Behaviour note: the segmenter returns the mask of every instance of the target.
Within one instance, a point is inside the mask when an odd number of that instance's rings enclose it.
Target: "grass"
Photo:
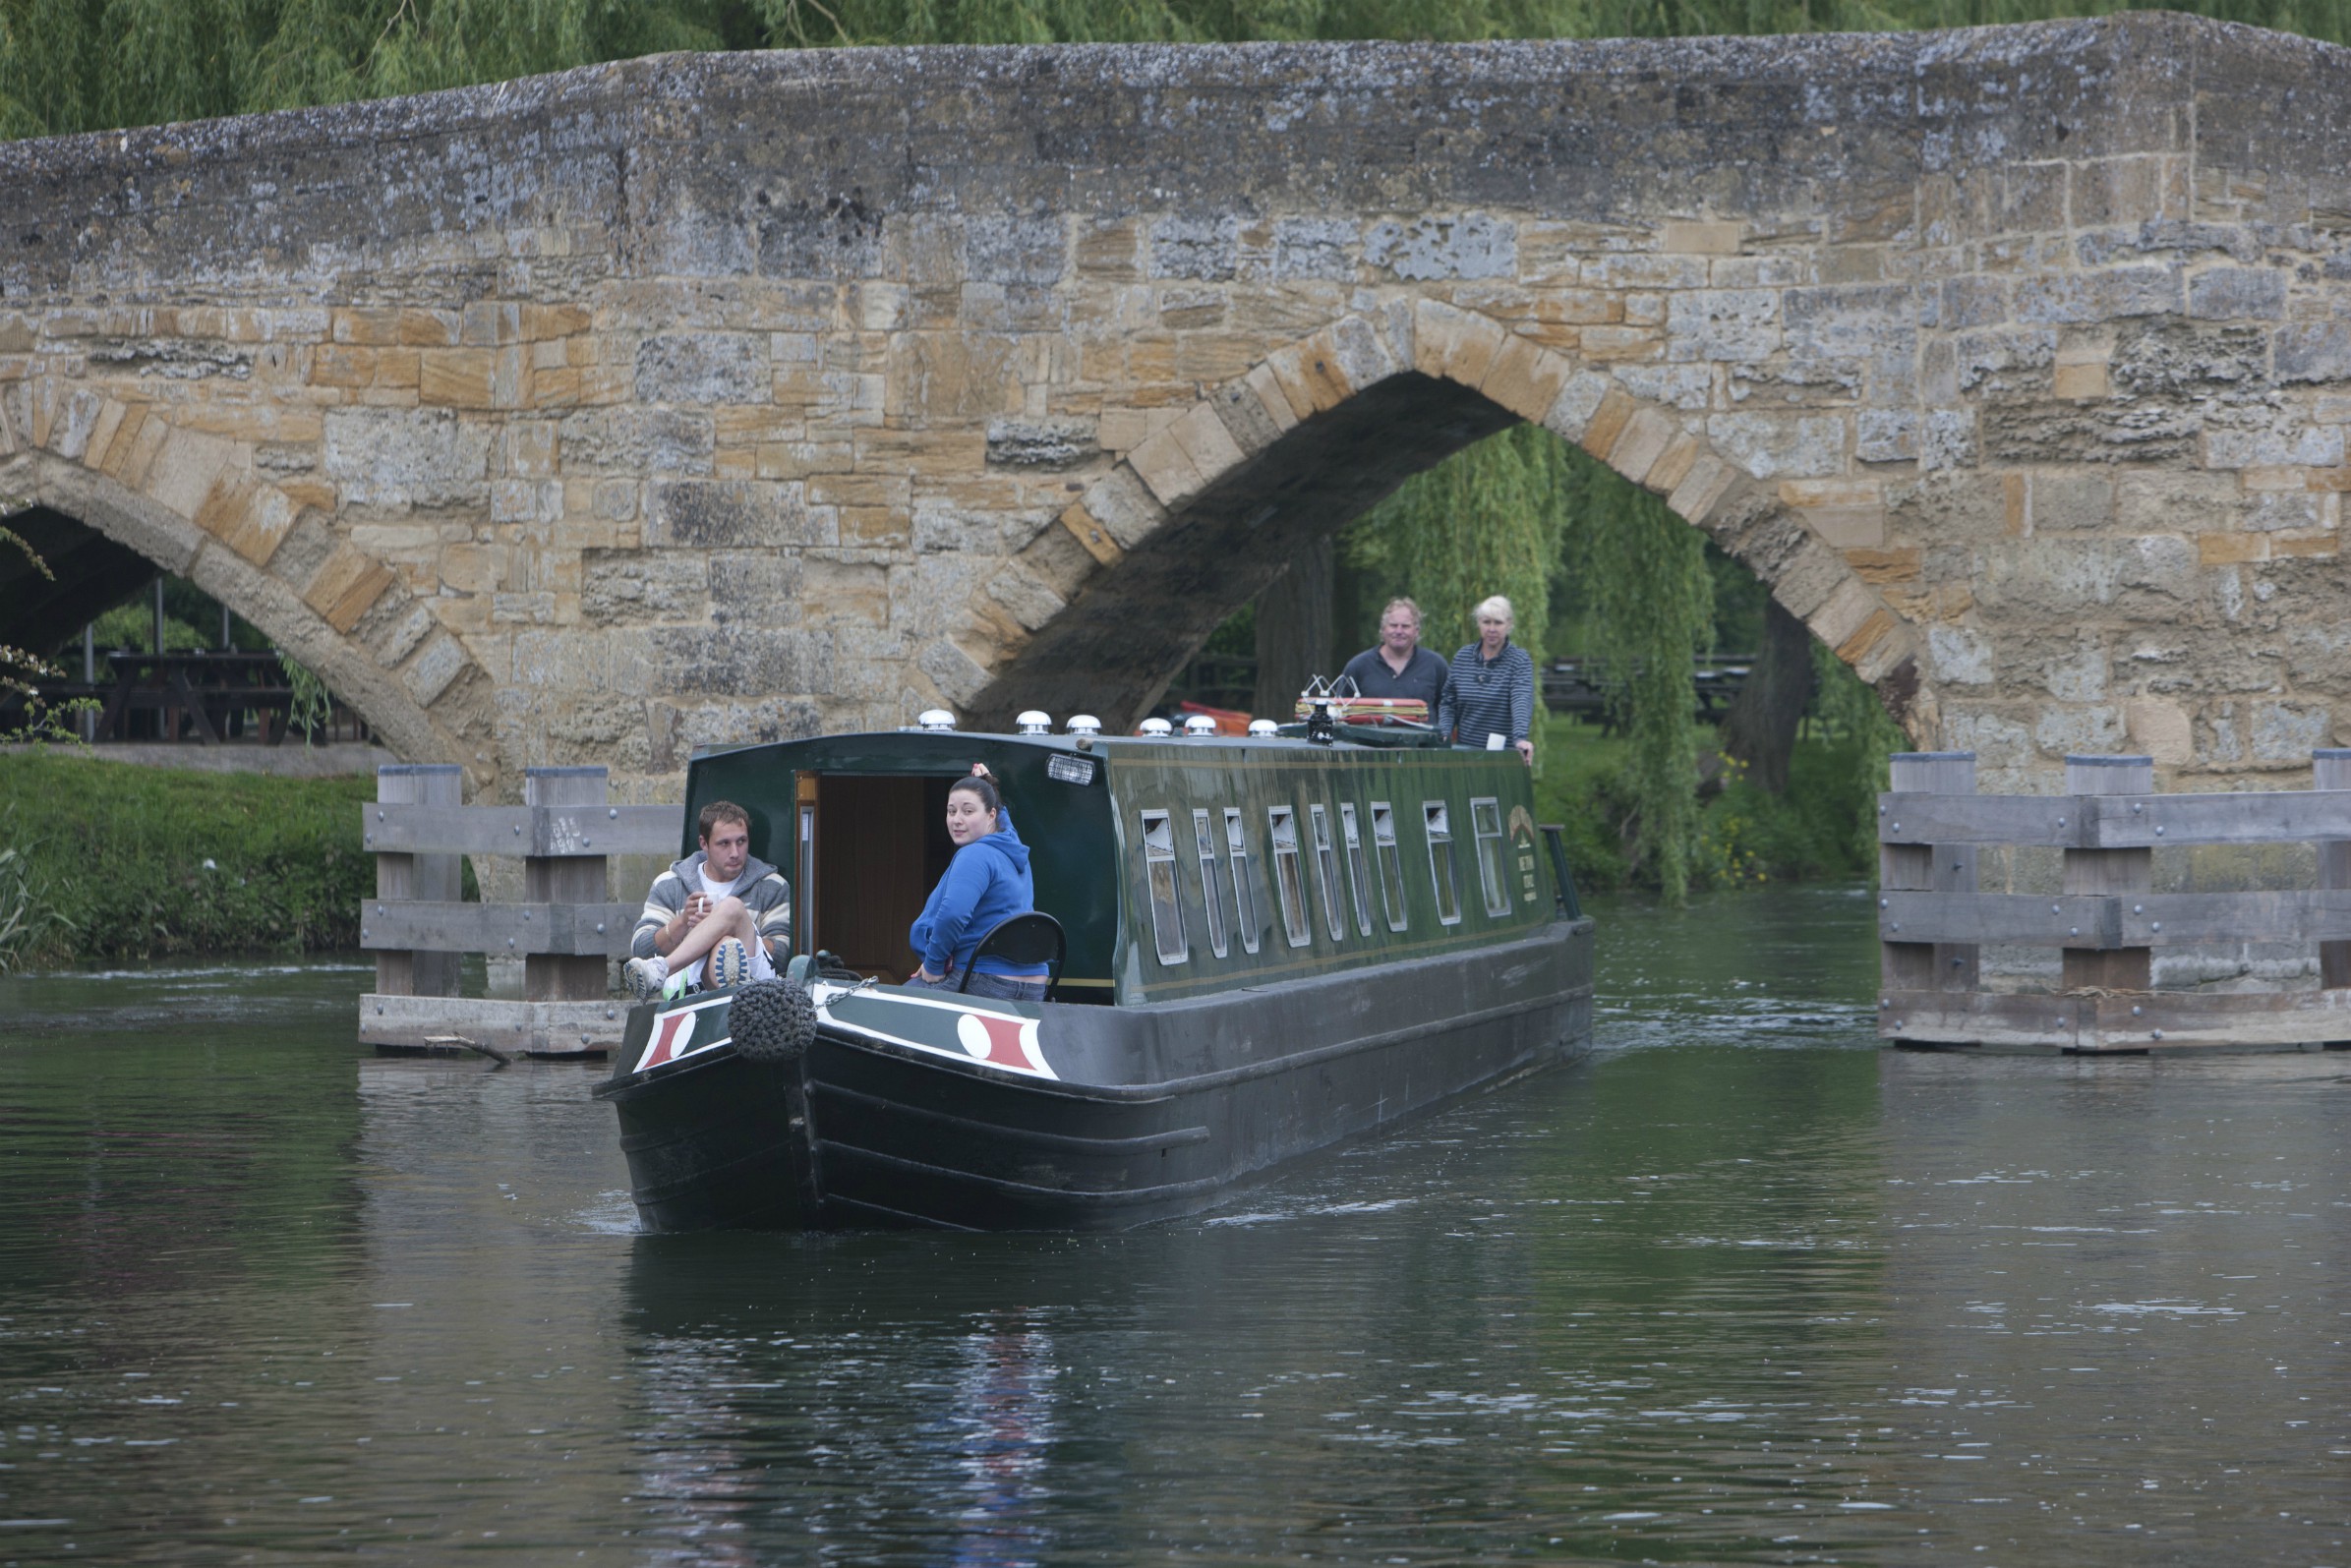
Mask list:
[[[14,851],[15,880],[0,877],[0,897],[13,893],[14,910],[0,909],[0,927],[13,915],[22,929],[13,953],[0,949],[0,968],[194,954],[317,952],[356,948],[359,903],[375,890],[374,861],[362,848],[360,804],[374,797],[373,778],[303,780],[144,768],[52,749],[0,754],[0,852]]]

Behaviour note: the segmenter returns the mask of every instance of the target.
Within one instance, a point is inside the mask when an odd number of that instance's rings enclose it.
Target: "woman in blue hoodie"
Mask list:
[[[948,793],[946,812],[948,834],[958,847],[951,863],[911,929],[910,941],[922,961],[910,985],[951,990],[983,936],[1001,920],[1034,907],[1029,856],[984,769],[975,767],[973,776],[957,781]],[[1043,1001],[1049,968],[1045,965],[1021,965],[993,957],[979,959],[968,990],[972,995],[1011,1000]]]

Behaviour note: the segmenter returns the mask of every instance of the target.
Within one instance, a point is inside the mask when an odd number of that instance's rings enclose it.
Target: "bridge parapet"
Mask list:
[[[2086,22],[1917,35],[1501,44],[884,50],[655,59],[411,100],[0,146],[0,494],[19,492],[211,591],[325,676],[404,757],[462,765],[473,794],[512,799],[530,766],[605,764],[622,799],[674,798],[694,747],[896,724],[942,702],[983,725],[1028,706],[1130,715],[1293,555],[1418,469],[1517,419],[1540,421],[1652,490],[1748,565],[1882,694],[1918,743],[1972,749],[1994,788],[2049,780],[2069,753],[2137,748],[2164,775],[2227,781],[2295,773],[2351,721],[2351,643],[2338,628],[2351,356],[2351,65],[2327,46],[2176,16],[2134,13]]]

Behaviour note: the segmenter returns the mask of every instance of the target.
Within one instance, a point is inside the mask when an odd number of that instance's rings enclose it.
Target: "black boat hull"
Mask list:
[[[1592,926],[1560,920],[1468,958],[1455,954],[1142,1008],[970,1003],[1001,1021],[1032,1017],[1047,1075],[1008,1072],[827,1020],[805,1053],[791,1063],[754,1063],[727,1043],[643,1071],[624,1070],[596,1092],[617,1105],[640,1216],[648,1229],[933,1227],[985,1230],[1114,1230],[1199,1212],[1293,1159],[1426,1112],[1461,1095],[1566,1060],[1589,1045],[1592,1016]],[[635,1064],[655,1009],[641,1009],[619,1061]],[[841,1015],[906,1002],[887,989],[841,1007]]]

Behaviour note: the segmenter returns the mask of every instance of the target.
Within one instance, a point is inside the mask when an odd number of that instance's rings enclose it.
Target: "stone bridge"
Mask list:
[[[164,567],[188,575],[319,669],[408,759],[461,762],[482,793],[510,793],[522,765],[605,761],[642,797],[671,796],[693,746],[904,723],[935,703],[990,725],[1029,705],[1125,721],[1309,539],[1341,525],[1410,473],[1515,420],[1537,421],[1641,483],[1721,543],[1875,687],[1920,745],[1975,748],[1995,788],[2046,777],[2066,750],[2145,749],[2167,769],[2229,778],[2307,767],[2310,747],[2351,740],[2351,643],[2339,544],[2351,401],[2351,55],[2287,36],[2147,13],[1965,33],[1649,42],[877,50],[665,57],[423,98],[0,146],[0,480],[64,565],[50,598],[16,587],[19,637]]]

